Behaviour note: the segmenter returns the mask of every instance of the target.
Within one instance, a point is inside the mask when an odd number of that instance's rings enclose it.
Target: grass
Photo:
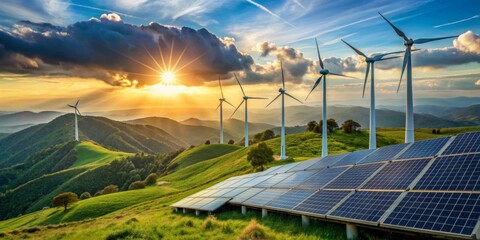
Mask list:
[[[188,154],[180,155],[174,161],[193,163],[159,179],[170,183],[159,187],[154,187],[102,196],[81,201],[66,212],[56,209],[48,209],[0,222],[0,232],[4,231],[4,239],[14,239],[22,237],[40,239],[139,239],[240,239],[250,233],[259,231],[270,239],[344,239],[344,225],[313,220],[311,227],[303,228],[299,217],[272,213],[262,220],[259,211],[249,211],[246,217],[241,215],[239,209],[225,209],[213,217],[188,215],[173,212],[169,205],[183,198],[232,176],[252,172],[251,167],[246,160],[247,148],[234,149],[223,155],[209,159],[195,155],[196,151],[205,151],[209,148],[199,147],[189,150]],[[320,156],[321,134],[301,133],[287,136],[287,154],[298,161]],[[332,154],[368,148],[368,132],[363,131],[354,135],[349,135],[339,132],[329,135],[329,146]],[[379,146],[404,142],[404,132],[400,129],[378,129]],[[417,140],[456,134],[471,131],[479,131],[480,127],[442,129],[442,134],[432,134],[430,129],[420,129],[415,132]],[[280,139],[267,140],[267,144],[278,154]],[[292,162],[292,160],[283,162],[277,161],[269,164],[270,166]],[[36,227],[40,225],[39,230],[32,229],[33,233],[28,233],[27,229]]]
[[[85,165],[92,164],[97,164],[108,163],[116,159],[132,155],[134,154],[128,153],[109,150],[101,146],[89,141],[84,141],[80,143],[75,147],[77,159],[71,167],[72,168]]]
[[[209,145],[201,145],[191,149],[189,149],[183,152],[172,161],[172,164],[178,164],[176,170],[183,168],[202,161],[218,157],[234,151],[240,149],[241,147],[236,145],[216,144],[211,144]]]

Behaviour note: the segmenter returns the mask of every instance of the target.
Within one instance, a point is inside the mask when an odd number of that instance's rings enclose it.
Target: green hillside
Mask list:
[[[95,164],[108,163],[116,159],[133,155],[130,153],[120,152],[109,150],[97,144],[87,141],[85,141],[75,146],[76,156],[77,154],[77,160],[73,163],[72,168],[89,164]]]
[[[100,144],[108,148],[126,152],[166,153],[188,146],[189,145],[179,140],[162,130],[151,126],[135,125],[114,121],[106,118],[100,117],[83,116],[79,118],[79,132],[81,140],[90,140]],[[45,148],[64,143],[72,140],[74,135],[74,114],[68,114],[59,117],[52,121],[46,124],[37,125],[10,135],[0,140],[0,167],[7,167],[21,162],[28,158],[32,154]]]
[[[175,165],[175,169],[180,169],[202,161],[218,157],[234,151],[240,149],[241,147],[236,145],[216,144],[212,144],[208,145],[201,145],[197,147],[187,150],[178,155],[176,158],[171,161],[171,165]]]
[[[170,204],[184,197],[199,191],[232,176],[251,172],[252,168],[245,159],[249,148],[239,148],[223,155],[206,160],[198,160],[199,153],[206,151],[204,146],[191,149],[174,160],[193,163],[158,179],[166,184],[140,190],[126,191],[81,201],[65,212],[60,209],[48,209],[0,222],[0,231],[5,231],[5,238],[10,239],[22,236],[44,239],[66,238],[73,239],[91,238],[98,239],[123,239],[127,238],[172,239],[195,237],[209,239],[230,239],[238,237],[252,219],[256,219],[267,234],[278,239],[344,239],[344,225],[314,222],[307,230],[301,227],[299,218],[271,214],[265,219],[260,219],[259,213],[250,211],[247,216],[242,216],[238,210],[227,210],[217,214],[215,219],[204,216],[185,215],[173,213]],[[320,156],[321,134],[309,133],[287,135],[287,155],[298,161]],[[337,131],[329,136],[330,153],[333,154],[362,149],[368,146],[368,132],[362,132],[351,135]],[[378,136],[380,146],[403,142],[403,131],[399,129],[380,129]],[[442,134],[431,134],[431,129],[421,129],[416,132],[416,139],[422,139],[473,131],[480,131],[480,127],[442,129]],[[279,138],[266,141],[278,155],[279,149]],[[56,224],[38,228],[32,233],[27,233],[33,226]],[[291,161],[275,161],[269,165],[290,163]]]

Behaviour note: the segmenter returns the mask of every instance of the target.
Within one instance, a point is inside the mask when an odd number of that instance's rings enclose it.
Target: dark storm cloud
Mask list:
[[[158,80],[158,70],[164,65],[173,67],[183,51],[185,51],[176,68],[186,67],[179,73],[184,73],[184,84],[191,85],[199,85],[205,80],[216,79],[216,75],[225,75],[232,71],[248,70],[254,62],[250,56],[239,52],[231,41],[224,41],[204,29],[196,30],[185,27],[181,28],[169,27],[154,23],[147,26],[137,26],[123,23],[118,15],[110,14],[89,21],[79,22],[64,28],[45,23],[21,22],[13,27],[11,32],[0,31],[0,61],[4,64],[1,69],[9,71],[24,71],[42,74],[54,70],[59,73],[70,74],[74,76],[99,78],[112,85],[129,85],[123,83],[135,80],[140,85],[155,84]],[[172,60],[169,65],[171,47],[173,50]],[[163,55],[164,61],[160,58],[160,51]]]

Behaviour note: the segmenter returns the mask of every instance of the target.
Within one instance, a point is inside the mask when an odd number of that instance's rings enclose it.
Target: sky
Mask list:
[[[327,84],[327,104],[369,105],[369,80],[367,84],[366,98],[362,98],[366,62],[340,40],[343,39],[368,55],[404,50],[403,42],[377,12],[382,13],[411,39],[451,36],[458,37],[415,46],[420,49],[413,54],[414,97],[422,98],[480,97],[480,2],[476,0],[445,1],[441,0],[366,1],[358,0],[329,1],[325,0],[187,0],[179,1],[137,0],[96,1],[90,0],[3,0],[0,10],[0,111],[43,110],[69,111],[65,104],[81,99],[81,110],[86,111],[104,111],[135,108],[216,108],[220,94],[218,83],[221,79],[225,97],[236,106],[242,101],[241,92],[235,79],[236,74],[248,95],[274,99],[281,84],[280,65],[285,69],[286,91],[303,101],[318,77],[319,64],[315,44],[316,37],[326,69],[358,79],[329,77]],[[375,72],[377,104],[393,100],[403,103],[406,97],[405,80],[398,91],[402,58],[377,63]],[[315,90],[304,105],[321,105],[321,88]],[[249,101],[249,107],[264,108],[270,100]],[[286,105],[297,105],[295,100],[287,100]],[[279,102],[271,105],[274,109],[281,106]]]

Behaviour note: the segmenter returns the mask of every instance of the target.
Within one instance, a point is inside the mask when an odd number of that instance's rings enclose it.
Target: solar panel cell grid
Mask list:
[[[461,134],[457,135],[450,145],[446,148],[442,155],[456,154],[465,153],[471,153],[480,152],[480,132],[471,132],[473,133],[469,133]]]
[[[282,166],[270,172],[269,174],[275,174],[284,173],[288,171],[297,165],[299,163],[293,163],[289,164],[283,165]]]
[[[431,158],[425,158],[425,159],[394,162],[388,164],[377,173],[373,178],[368,181],[366,185],[361,188],[366,189],[406,189],[411,183],[425,167],[427,165]]]
[[[243,202],[243,204],[248,205],[255,206],[259,206],[259,207],[263,206],[270,201],[282,195],[288,191],[289,190],[283,189],[267,189],[263,191],[262,191],[250,198]]]
[[[376,150],[374,149],[368,149],[366,150],[362,150],[353,152],[343,158],[335,163],[333,166],[338,166],[355,164],[359,162],[368,155],[374,151]]]
[[[302,171],[306,169],[320,160],[320,158],[317,159],[309,160],[308,160],[300,162],[294,167],[288,170],[287,172],[289,172]]]
[[[250,188],[232,188],[231,190],[223,194],[221,197],[227,197],[231,198],[235,197],[241,193],[249,189]]]
[[[384,164],[382,163],[373,164],[363,165],[354,166],[347,170],[326,186],[325,188],[342,189],[354,189],[358,187],[377,170]]]
[[[356,192],[351,196],[344,202],[334,211],[333,211],[332,215],[335,216],[360,220],[371,222],[377,222],[386,211],[398,197],[401,194],[398,192],[365,192]]]
[[[446,156],[437,158],[415,186],[414,189],[419,190],[453,190],[476,191],[480,191],[480,154],[468,154],[464,155]]]
[[[316,169],[325,168],[334,165],[334,163],[335,163],[348,155],[350,153],[345,154],[331,155],[323,158],[316,163],[309,167],[308,166],[309,171],[311,169]]]
[[[408,144],[400,144],[398,145],[392,145],[379,148],[374,152],[369,155],[359,162],[360,163],[380,162],[381,161],[393,160],[396,155],[401,152],[404,148],[408,146]]]
[[[248,182],[249,181],[250,181],[254,178],[250,177],[248,178],[243,178],[236,182],[230,185],[229,187],[238,187]]]
[[[252,187],[268,179],[274,175],[264,175],[266,176],[261,176],[254,178],[251,180],[239,186],[240,187]]]
[[[250,198],[260,192],[264,190],[265,189],[259,188],[251,188],[246,190],[234,197],[233,198],[231,201],[233,203],[241,203],[246,200]]]
[[[256,187],[260,187],[267,188],[271,187],[276,184],[288,177],[292,175],[294,173],[280,173],[282,174],[277,174],[262,182],[256,185]]]
[[[423,158],[426,157],[435,156],[444,146],[450,138],[451,137],[446,137],[442,138],[439,138],[414,142],[405,152],[400,155],[397,159]]]
[[[296,187],[297,188],[318,189],[322,188],[323,187],[329,182],[336,177],[346,170],[348,168],[329,168],[327,169],[323,169],[318,172],[307,179]]]
[[[480,217],[480,194],[460,193],[432,192],[409,192],[405,197],[393,211],[386,220],[385,224],[414,228],[438,231],[467,235],[471,236],[475,227]]]
[[[267,203],[266,206],[279,209],[285,209],[289,210],[293,209],[293,208],[312,194],[317,190],[304,190],[292,189],[287,192],[279,197]]]
[[[311,196],[294,208],[294,210],[298,211],[324,215],[328,212],[352,191],[336,191],[320,190]]]
[[[225,204],[231,198],[214,198],[200,208],[200,210],[209,211],[214,211],[216,210]]]
[[[302,171],[293,173],[292,175],[286,178],[273,186],[273,188],[293,188],[295,187],[310,177],[314,174],[320,172],[317,170],[312,170],[310,171]]]

